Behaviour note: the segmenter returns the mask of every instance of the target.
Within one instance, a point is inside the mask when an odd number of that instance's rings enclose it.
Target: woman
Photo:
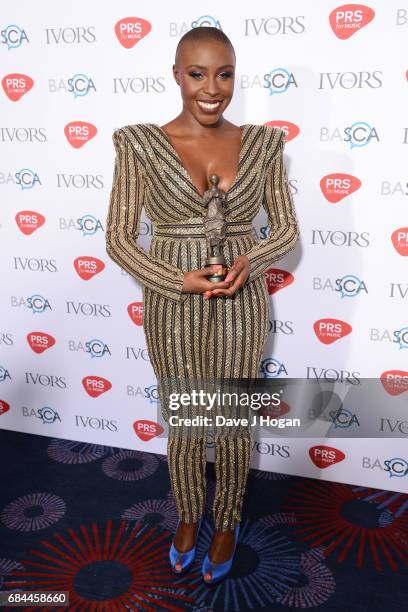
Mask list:
[[[160,381],[175,378],[204,377],[257,378],[269,324],[269,298],[264,271],[293,248],[298,238],[298,226],[283,161],[284,131],[268,126],[247,124],[237,127],[222,117],[230,102],[234,88],[235,54],[231,42],[223,32],[213,27],[200,27],[189,31],[180,40],[177,48],[173,74],[182,96],[183,108],[178,117],[163,126],[148,123],[125,126],[112,134],[116,150],[115,169],[106,230],[106,249],[110,257],[143,285],[144,308],[143,323],[150,359],[159,384],[164,419],[168,422],[169,411]],[[246,432],[232,439],[215,439],[215,463],[216,487],[213,512],[215,526],[212,542],[202,567],[204,582],[211,583],[224,577],[230,569],[237,539],[251,451],[251,433]],[[196,536],[204,508],[206,449],[205,436],[183,437],[171,426],[168,438],[168,460],[171,483],[180,520],[170,551],[170,561],[174,572],[185,572],[194,559]],[[220,176],[219,189],[226,191],[225,215],[227,227],[223,248],[229,271],[223,282],[212,282],[206,277],[215,270],[204,268],[207,252],[203,223],[205,212],[202,195],[209,187],[209,176],[215,173]],[[148,253],[137,244],[142,206],[156,229]],[[259,242],[253,236],[252,221],[262,205],[267,209],[271,231],[268,238]]]

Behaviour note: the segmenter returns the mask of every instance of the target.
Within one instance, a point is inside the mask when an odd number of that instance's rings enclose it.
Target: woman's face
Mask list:
[[[235,57],[233,49],[227,44],[211,40],[195,42],[188,41],[183,44],[176,58],[176,62],[173,67],[174,80],[179,84],[183,101],[183,111],[189,113],[200,123],[204,125],[217,124],[220,118],[232,99],[235,75]]]

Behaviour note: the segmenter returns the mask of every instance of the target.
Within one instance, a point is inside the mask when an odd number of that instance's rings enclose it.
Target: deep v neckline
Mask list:
[[[184,164],[178,152],[174,146],[170,138],[160,125],[156,124],[151,124],[156,127],[157,127],[165,139],[172,151],[178,163],[195,194],[202,199],[204,194],[200,193],[192,179],[191,175]],[[244,148],[244,138],[248,124],[244,124],[239,126],[241,129],[241,137],[237,171],[233,182],[225,193],[228,195],[234,189],[240,178],[242,169],[243,154]]]

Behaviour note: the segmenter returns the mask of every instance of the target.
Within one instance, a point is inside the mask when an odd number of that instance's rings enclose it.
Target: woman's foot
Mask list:
[[[235,529],[225,531],[215,531],[213,537],[211,545],[208,552],[208,556],[211,563],[216,564],[224,563],[230,559],[234,551],[235,543]],[[204,575],[204,580],[208,581],[212,580],[211,572],[209,572]]]
[[[176,531],[173,541],[174,545],[179,553],[184,553],[190,551],[196,544],[196,540],[199,522],[193,523],[187,524],[189,523],[180,522]],[[181,571],[182,567],[180,563],[176,562],[175,567],[175,571]]]

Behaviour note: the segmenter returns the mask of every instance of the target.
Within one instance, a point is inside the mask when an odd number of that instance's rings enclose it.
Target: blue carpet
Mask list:
[[[0,493],[0,590],[49,590],[70,592],[70,610],[106,612],[126,610],[256,611],[300,609],[363,612],[395,612],[408,609],[408,496],[380,490],[250,470],[239,541],[233,568],[227,579],[216,587],[204,585],[200,576],[200,564],[211,540],[212,528],[211,504],[214,492],[214,471],[211,462],[207,467],[208,482],[206,519],[201,527],[196,563],[188,576],[174,577],[168,565],[168,551],[177,523],[177,516],[171,492],[165,456],[0,430],[0,462],[2,474]],[[26,610],[60,610],[64,608],[20,608]]]

